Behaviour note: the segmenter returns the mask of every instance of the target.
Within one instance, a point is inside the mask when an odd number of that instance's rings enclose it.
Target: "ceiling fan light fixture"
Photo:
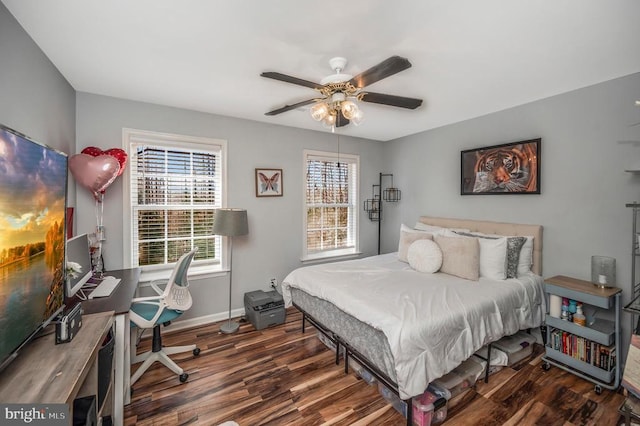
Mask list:
[[[332,128],[336,123],[336,115],[334,114],[327,114],[322,121],[325,126],[329,128]]]
[[[358,114],[359,110],[359,109],[356,103],[350,100],[346,100],[341,103],[341,111],[344,116],[346,119],[351,120]]]
[[[325,119],[329,114],[329,107],[327,103],[322,101],[323,102],[318,102],[313,105],[310,109],[310,113],[312,118],[317,121],[321,121]]]
[[[358,108],[357,112],[356,112],[352,118],[350,118],[350,122],[356,126],[358,126],[363,122],[364,118],[364,114],[362,110]]]

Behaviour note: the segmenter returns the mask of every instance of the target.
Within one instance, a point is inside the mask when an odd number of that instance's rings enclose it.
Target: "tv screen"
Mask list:
[[[31,140],[19,133],[0,125],[0,370],[16,355],[18,350],[62,310],[64,299],[65,220],[67,185],[67,155]]]
[[[75,295],[92,276],[92,270],[90,249],[88,235],[85,233],[72,238],[67,241],[66,251],[67,277],[66,297],[70,298]]]

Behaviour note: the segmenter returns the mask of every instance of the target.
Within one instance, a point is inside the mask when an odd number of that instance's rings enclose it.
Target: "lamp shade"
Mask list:
[[[227,208],[223,208],[221,209],[217,209],[216,208],[212,233],[216,235],[227,236],[239,236],[248,234],[248,229],[247,212],[245,209]]]

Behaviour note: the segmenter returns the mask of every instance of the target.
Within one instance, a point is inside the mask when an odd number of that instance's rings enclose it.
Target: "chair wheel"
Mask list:
[[[546,362],[542,364],[541,367],[544,371],[549,371],[551,366],[549,363]]]
[[[187,380],[189,376],[188,373],[184,373],[179,376],[179,379],[181,383],[185,383]]]
[[[193,355],[196,356],[198,356],[200,353],[200,348],[198,348],[196,347],[193,351]]]

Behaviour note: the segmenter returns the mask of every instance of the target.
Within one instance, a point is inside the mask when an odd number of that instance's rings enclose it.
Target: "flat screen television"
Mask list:
[[[67,269],[66,292],[66,297],[70,298],[75,295],[92,276],[92,269],[90,248],[88,235],[85,233],[67,240],[66,247],[66,261]]]
[[[0,370],[6,367],[17,355],[19,350],[31,340],[64,309],[66,200],[67,194],[67,155],[54,149],[38,143],[15,131],[0,125]]]

